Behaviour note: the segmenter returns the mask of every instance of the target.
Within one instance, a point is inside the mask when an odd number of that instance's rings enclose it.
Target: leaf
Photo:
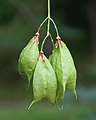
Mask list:
[[[18,62],[18,69],[20,73],[24,73],[23,72],[27,75],[29,81],[30,81],[33,75],[33,72],[35,68],[37,62],[38,54],[39,56],[38,43],[38,36],[34,36],[30,41],[27,46],[23,49],[20,55]]]

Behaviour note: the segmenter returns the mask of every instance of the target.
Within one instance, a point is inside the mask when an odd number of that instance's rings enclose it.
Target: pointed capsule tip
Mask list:
[[[78,99],[76,92],[75,94],[75,98],[77,101],[77,97]]]
[[[27,88],[27,92],[30,86],[30,81],[28,81]]]
[[[60,98],[61,100],[61,106],[58,102],[57,100],[56,103],[56,104],[59,110],[62,110],[64,107],[64,98]]]
[[[76,90],[73,92],[75,96],[76,101],[78,97],[77,96]]]
[[[35,101],[32,101],[28,108],[29,111],[32,105],[33,105]]]

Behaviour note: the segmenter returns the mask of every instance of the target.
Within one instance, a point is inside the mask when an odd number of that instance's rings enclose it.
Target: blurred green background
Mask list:
[[[32,99],[32,86],[27,90],[27,80],[26,76],[21,76],[18,72],[17,66],[18,62],[18,58],[21,51],[26,45],[31,38],[37,30],[40,24],[47,15],[47,0],[0,0],[0,120],[16,120],[20,119],[27,120],[65,120],[63,119],[72,120],[96,120],[96,1],[94,0],[51,0],[51,16],[55,21],[58,27],[62,40],[66,43],[72,54],[75,62],[78,74],[77,84],[77,88],[78,100],[76,101],[73,94],[69,90],[65,95],[65,100],[64,109],[61,111],[58,110],[56,106],[52,107],[48,107],[48,105],[45,101],[39,102],[41,103],[34,104],[30,111],[26,110]],[[48,40],[45,45],[44,51],[48,57],[52,50],[52,46]],[[46,33],[46,23],[41,31],[40,42],[43,39]],[[56,35],[52,25],[51,32],[53,33],[53,37],[55,40]]]

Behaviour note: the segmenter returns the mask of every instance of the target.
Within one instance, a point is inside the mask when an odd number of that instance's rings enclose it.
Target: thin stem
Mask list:
[[[49,34],[49,36],[51,40],[51,41],[54,48],[54,42],[51,34]]]
[[[52,22],[54,26],[56,31],[57,36],[58,38],[59,34],[56,24],[52,18],[50,16],[50,0],[48,0],[48,17],[44,19],[44,20],[40,25],[38,29],[38,34],[40,30],[44,23],[48,20],[47,29],[47,35],[45,36],[49,36],[50,32],[50,20]]]
[[[44,20],[40,25],[38,29],[38,34],[40,30],[44,23],[47,21],[48,17],[44,19]]]
[[[42,43],[41,48],[41,52],[43,52],[43,47],[46,40],[49,36],[50,35],[46,35]]]
[[[52,22],[54,26],[56,31],[57,37],[59,36],[59,33],[56,25],[53,19],[51,17],[50,19]]]
[[[54,21],[50,16],[50,0],[48,0],[48,17],[43,21],[38,30],[40,30],[40,29],[45,22],[47,20],[48,20],[47,29],[47,34],[44,39],[41,46],[41,51],[43,51],[43,47],[45,42],[48,37],[50,37],[51,40],[54,47],[54,42],[52,37],[50,33],[50,20],[52,22],[54,26],[56,31],[57,37],[59,37],[59,33],[56,25]]]
[[[50,25],[50,0],[48,0],[48,20],[47,31],[47,35],[49,35]]]
[[[50,0],[48,0],[48,16],[50,19]]]
[[[48,18],[47,30],[47,34],[44,39],[41,46],[41,53],[43,51],[43,47],[46,40],[49,36],[50,34],[50,17],[51,19],[50,14],[50,0],[48,0],[48,15],[47,20]]]

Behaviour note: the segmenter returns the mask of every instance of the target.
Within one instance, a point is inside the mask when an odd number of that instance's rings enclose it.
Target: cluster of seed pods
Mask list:
[[[70,52],[65,44],[58,35],[55,41],[55,44],[53,48],[52,54],[48,58],[45,56],[43,51],[39,51],[38,46],[40,34],[37,32],[33,38],[31,39],[27,45],[22,51],[19,58],[18,63],[18,68],[20,73],[24,73],[27,75],[28,79],[28,81],[32,80],[33,90],[33,99],[31,104],[29,107],[29,109],[32,105],[32,104],[41,100],[44,98],[49,101],[53,104],[57,103],[57,102],[60,98],[63,102],[64,99],[65,89],[69,89],[70,90],[76,95],[76,79],[77,77],[76,70],[73,59]]]

